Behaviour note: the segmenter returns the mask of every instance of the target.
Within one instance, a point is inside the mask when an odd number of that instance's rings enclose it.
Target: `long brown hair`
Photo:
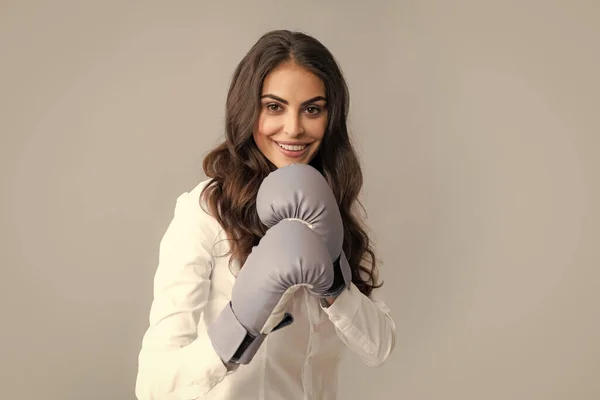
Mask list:
[[[276,30],[264,34],[253,46],[235,69],[226,102],[225,141],[209,153],[203,161],[204,174],[211,179],[203,192],[208,207],[225,231],[231,243],[231,254],[242,266],[253,247],[265,233],[266,228],[258,218],[255,201],[260,184],[267,175],[276,168],[259,150],[253,139],[253,129],[260,112],[260,98],[263,82],[268,73],[282,63],[291,60],[312,72],[324,82],[329,111],[327,128],[317,154],[310,163],[324,175],[330,185],[337,200],[344,224],[344,238],[343,247],[352,270],[352,281],[364,295],[368,295],[377,286],[377,262],[367,234],[361,223],[356,207],[363,209],[357,198],[362,187],[363,177],[359,160],[350,142],[346,121],[349,107],[349,95],[347,86],[341,71],[330,51],[316,39],[303,33],[284,30]]]

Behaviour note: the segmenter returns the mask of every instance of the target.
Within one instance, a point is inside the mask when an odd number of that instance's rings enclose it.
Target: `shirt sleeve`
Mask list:
[[[218,223],[202,210],[198,201],[199,193],[193,191],[182,194],[177,200],[173,217],[160,243],[158,265],[154,278],[153,297],[149,317],[149,326],[143,338],[138,358],[138,370],[135,389],[136,396],[139,400],[174,399],[195,399],[203,396],[230,372],[214,350],[210,339],[205,332],[198,333],[198,322],[208,299],[212,266],[211,249],[218,234]]]
[[[352,283],[349,290],[344,290],[330,307],[321,306],[335,326],[338,336],[347,347],[356,354],[369,366],[378,366],[384,363],[395,347],[396,326],[389,309],[382,297],[381,288],[374,289],[369,298],[364,294]]]

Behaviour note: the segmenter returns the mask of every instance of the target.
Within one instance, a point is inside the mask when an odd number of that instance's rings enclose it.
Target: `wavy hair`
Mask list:
[[[352,281],[362,293],[368,296],[374,288],[382,285],[377,283],[378,274],[376,258],[367,233],[362,225],[357,208],[364,209],[357,199],[363,184],[362,170],[356,153],[351,144],[347,128],[347,118],[349,106],[348,88],[342,73],[333,56],[325,46],[315,38],[303,33],[276,29],[261,36],[244,57],[234,71],[226,102],[225,129],[225,140],[208,154],[203,161],[203,169],[209,181],[202,193],[212,215],[219,221],[231,243],[230,255],[243,265],[253,246],[257,245],[266,232],[266,228],[258,217],[256,209],[256,195],[263,179],[276,168],[259,150],[253,139],[253,129],[260,112],[260,97],[265,77],[275,68],[284,62],[292,61],[312,72],[324,82],[329,113],[327,126],[320,148],[310,164],[321,172],[331,187],[336,198],[344,224],[344,236],[343,247],[352,270]]]

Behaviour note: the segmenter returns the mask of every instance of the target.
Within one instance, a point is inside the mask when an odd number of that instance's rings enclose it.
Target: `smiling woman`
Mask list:
[[[323,81],[303,67],[292,61],[288,61],[275,68],[265,79],[262,90],[260,115],[254,128],[253,136],[255,143],[268,160],[279,168],[296,162],[308,163],[313,159],[319,148],[327,127],[327,103],[325,95],[325,87]]]
[[[316,39],[300,32],[274,31],[263,35],[236,67],[227,98],[225,141],[206,156],[203,166],[207,179],[177,199],[173,220],[162,239],[149,325],[140,350],[136,394],[140,400],[209,398],[224,400],[304,399],[335,400],[339,362],[344,349],[349,349],[370,366],[383,364],[395,346],[395,324],[378,288],[378,271],[370,241],[355,210],[362,185],[362,172],[346,128],[349,90],[332,54]]]

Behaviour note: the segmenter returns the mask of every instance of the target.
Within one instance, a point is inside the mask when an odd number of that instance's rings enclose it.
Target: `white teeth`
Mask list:
[[[308,146],[306,144],[302,145],[287,145],[279,143],[277,144],[284,149],[292,151],[298,151],[302,150]]]

